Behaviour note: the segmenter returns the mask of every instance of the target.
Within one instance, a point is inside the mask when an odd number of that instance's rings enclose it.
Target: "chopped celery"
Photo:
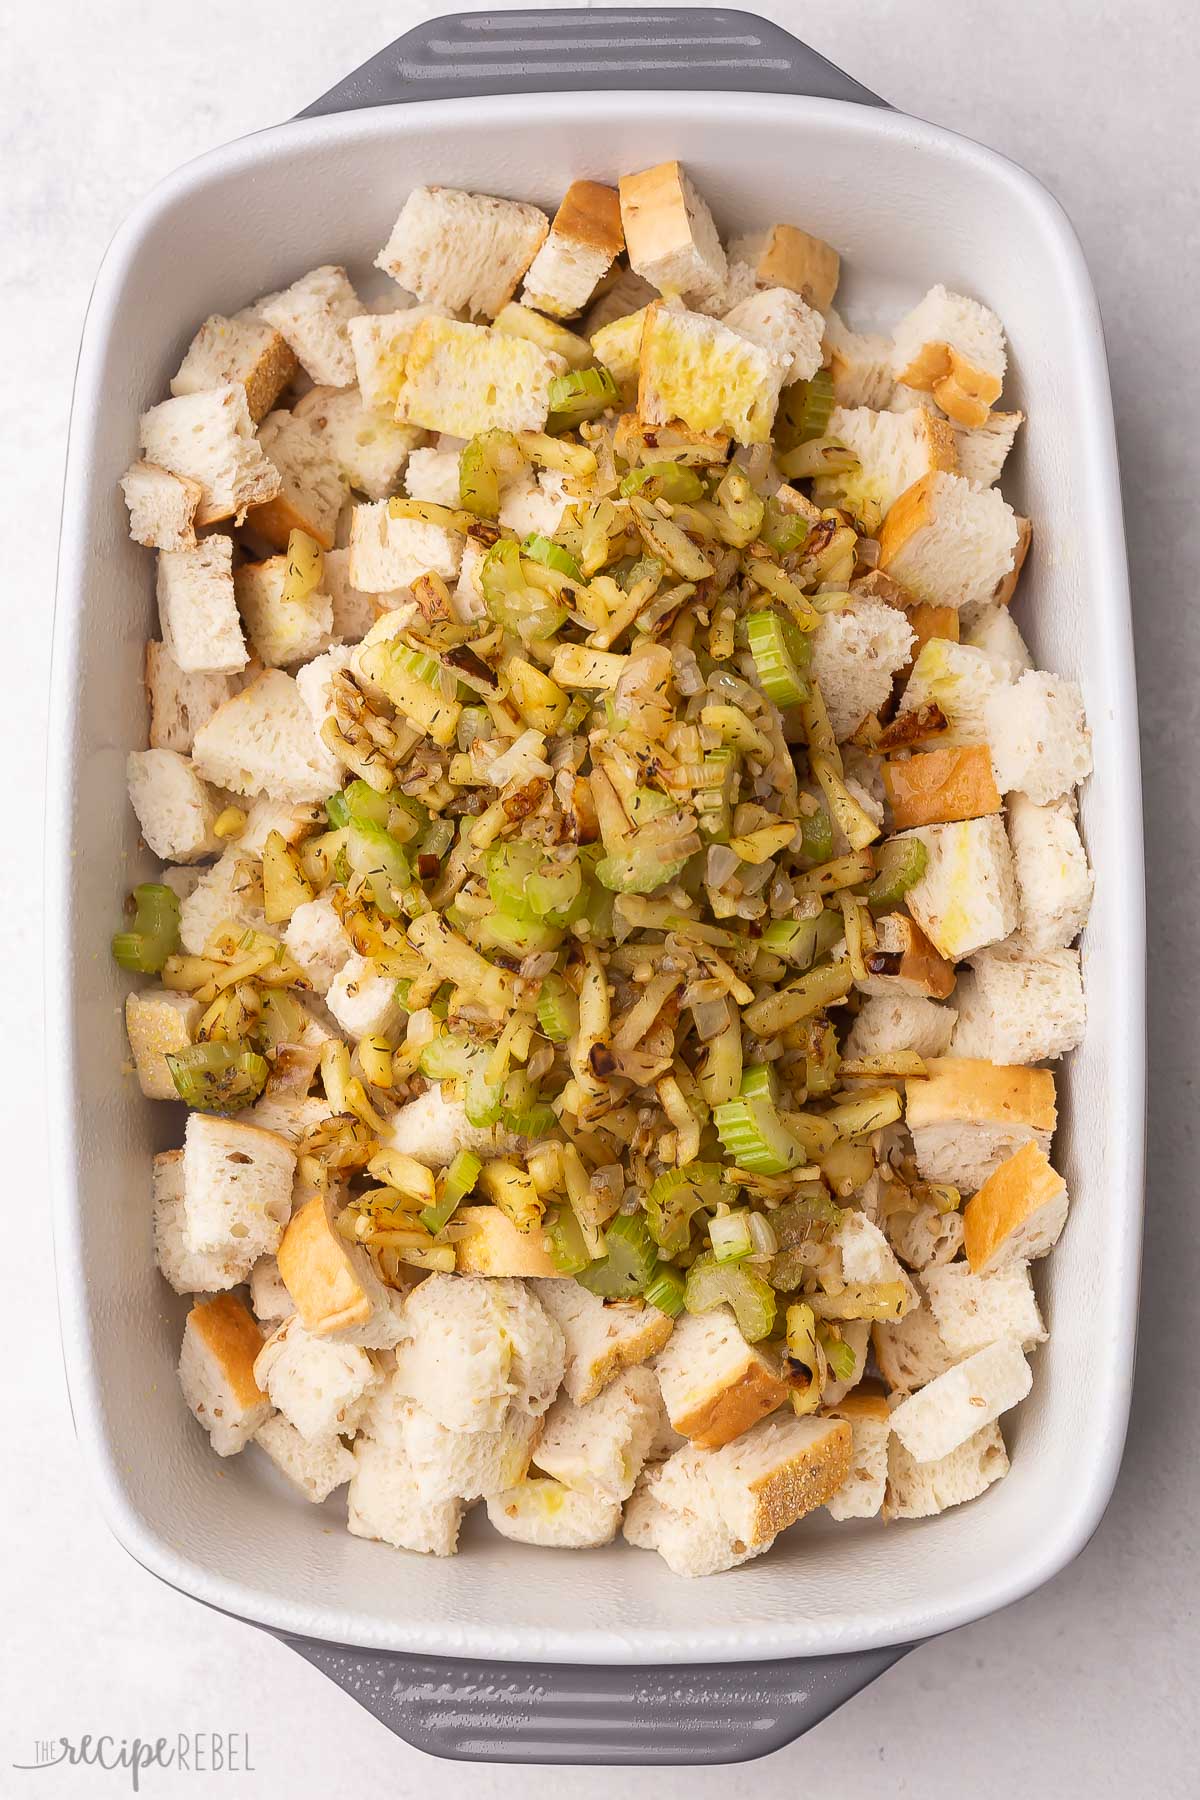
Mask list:
[[[708,1229],[709,1240],[717,1262],[723,1264],[739,1261],[752,1253],[754,1247],[749,1224],[749,1213],[743,1210],[710,1219]]]
[[[357,779],[348,784],[342,792],[348,815],[346,823],[374,825],[387,828],[391,808],[388,796],[378,793],[365,780]]]
[[[799,445],[824,437],[834,405],[833,380],[829,369],[819,369],[809,381],[794,383],[784,389],[775,426],[775,440],[778,451],[789,451]]]
[[[641,1214],[619,1214],[603,1233],[606,1255],[578,1277],[582,1285],[603,1298],[631,1298],[642,1292],[653,1272],[656,1260],[656,1249],[645,1219]]]
[[[685,1279],[678,1269],[667,1263],[659,1263],[644,1291],[644,1297],[647,1303],[671,1317],[676,1317],[684,1310],[685,1290]]]
[[[590,1267],[592,1260],[577,1219],[568,1205],[562,1205],[550,1214],[545,1221],[545,1232],[549,1254],[556,1268],[564,1275],[579,1275]]]
[[[486,1075],[486,1066],[488,1055],[487,1051],[479,1053],[467,1076],[463,1097],[464,1111],[469,1124],[479,1128],[489,1127],[499,1122],[502,1109],[502,1084],[488,1082]]]
[[[792,1404],[795,1412],[801,1416],[815,1412],[820,1402],[822,1386],[827,1367],[825,1354],[818,1340],[816,1319],[811,1304],[798,1302],[788,1306],[786,1314],[786,1351],[789,1368]]]
[[[618,491],[622,498],[648,490],[651,496],[660,497],[671,503],[691,503],[700,499],[704,491],[702,481],[693,469],[683,464],[671,461],[647,463],[629,470],[621,480]]]
[[[777,1103],[779,1091],[778,1082],[775,1072],[770,1064],[754,1064],[745,1068],[742,1078],[739,1091],[740,1096],[747,1099],[768,1100],[773,1104]]]
[[[835,1333],[835,1329],[823,1323],[816,1326],[817,1340],[827,1360],[830,1370],[837,1381],[842,1382],[850,1381],[854,1375],[857,1359],[853,1346]]]
[[[514,539],[501,539],[487,551],[480,568],[479,578],[487,611],[494,621],[526,641],[540,641],[552,636],[567,618],[567,608],[559,604],[541,589],[530,584],[522,573],[520,548]]]
[[[655,1180],[645,1196],[644,1203],[651,1236],[666,1255],[676,1254],[687,1247],[690,1238],[692,1217],[710,1199],[715,1201],[720,1191],[720,1165],[708,1163],[695,1163],[666,1171]]]
[[[489,894],[496,905],[516,917],[528,916],[529,909],[526,899],[526,886],[542,863],[541,851],[533,844],[513,843],[492,846],[485,854],[484,865]]]
[[[498,909],[479,920],[476,930],[478,945],[485,951],[498,951],[505,955],[519,959],[541,952],[558,949],[562,942],[563,930],[536,918],[518,918],[507,912]]]
[[[767,502],[765,516],[761,532],[762,541],[779,556],[785,556],[800,548],[806,541],[812,529],[810,522],[804,513],[785,508],[772,496]]]
[[[412,882],[412,866],[404,849],[384,827],[364,821],[350,824],[345,849],[351,870],[369,884],[377,907],[388,916],[398,916],[399,906],[391,890],[406,890]]]
[[[748,614],[746,621],[748,643],[760,684],[768,698],[781,707],[796,705],[808,698],[809,688],[804,676],[811,658],[810,640],[787,619],[773,610],[766,609]]]
[[[538,995],[536,1009],[539,1026],[547,1038],[554,1043],[565,1042],[576,1034],[579,1028],[579,1009],[577,997],[560,974],[552,972],[542,979]]]
[[[841,913],[826,909],[814,918],[774,921],[764,931],[760,941],[763,947],[802,970],[807,969],[820,957],[828,953],[844,934],[844,920]]]
[[[821,807],[814,813],[803,818],[801,822],[801,856],[813,865],[831,861],[833,854],[833,829],[831,816],[825,808]]]
[[[738,1096],[736,1100],[714,1107],[713,1118],[721,1143],[728,1155],[740,1166],[764,1174],[779,1174],[805,1163],[807,1159],[804,1147],[780,1120],[773,1099]]]
[[[330,827],[334,829],[341,829],[347,826],[349,822],[349,809],[343,793],[339,792],[329,796],[325,803],[325,811]]]
[[[596,866],[596,876],[601,885],[612,893],[648,894],[677,879],[687,864],[687,858],[664,861],[660,854],[640,848],[634,843],[630,849],[601,859]]]
[[[179,951],[180,902],[173,890],[163,884],[143,883],[134,888],[135,917],[132,929],[115,934],[112,939],[112,955],[119,966],[132,972],[159,974],[167,959]]]
[[[924,875],[928,859],[927,847],[919,838],[894,838],[886,841],[875,850],[876,874],[866,890],[866,899],[872,909],[887,910],[896,907],[910,888]]]
[[[734,748],[727,745],[705,752],[703,764],[707,784],[696,792],[694,801],[699,831],[708,842],[728,843],[731,831],[733,803],[737,785],[740,759]]]
[[[579,904],[583,886],[582,873],[578,860],[565,864],[545,863],[528,878],[524,897],[527,905],[537,918],[563,924],[570,923],[573,908],[583,909]]]
[[[470,1151],[460,1150],[454,1157],[439,1184],[439,1195],[434,1204],[422,1210],[420,1217],[427,1230],[434,1235],[443,1229],[460,1203],[475,1185],[483,1167],[480,1159]]]
[[[419,1054],[418,1065],[420,1073],[430,1079],[439,1081],[464,1077],[470,1072],[476,1054],[466,1040],[443,1032],[424,1046]]]
[[[549,414],[546,430],[551,435],[573,429],[583,422],[596,418],[605,411],[620,405],[620,393],[611,372],[600,363],[592,367],[570,371],[551,380],[549,387]]]
[[[521,555],[552,569],[574,581],[581,582],[583,578],[578,564],[568,551],[551,539],[536,533],[530,533],[521,544]]]
[[[480,518],[494,520],[499,518],[501,475],[515,473],[523,462],[515,437],[507,431],[492,428],[472,438],[461,452],[459,460],[459,495],[461,507]]]
[[[696,1257],[688,1272],[685,1290],[685,1305],[689,1313],[703,1313],[723,1304],[731,1306],[744,1339],[752,1343],[770,1335],[774,1327],[776,1312],[775,1294],[769,1283],[756,1273],[744,1267],[719,1264],[710,1251]]]
[[[236,1112],[252,1104],[262,1092],[270,1069],[266,1060],[243,1042],[201,1042],[165,1056],[178,1095],[189,1106],[205,1112]]]

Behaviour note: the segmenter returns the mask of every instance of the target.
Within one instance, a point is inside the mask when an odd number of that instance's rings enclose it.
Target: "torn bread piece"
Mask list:
[[[862,1212],[847,1209],[832,1236],[832,1242],[840,1252],[843,1280],[850,1284],[874,1287],[886,1284],[900,1286],[905,1293],[899,1318],[920,1306],[921,1297],[897,1259],[883,1232]]]
[[[941,1057],[948,1051],[957,1018],[955,1007],[931,1000],[923,996],[894,993],[869,997],[856,1016],[844,1044],[843,1055],[851,1059],[909,1050],[922,1056]]]
[[[202,484],[140,459],[134,462],[120,479],[120,485],[129,513],[129,535],[132,540],[146,547],[175,551],[195,548],[196,543],[195,516],[203,497]]]
[[[396,997],[396,983],[393,977],[380,974],[370,960],[353,952],[335,975],[325,995],[326,1005],[337,1024],[349,1039],[356,1042],[367,1036],[388,1036],[394,1033],[401,1020],[403,1011]]]
[[[139,443],[146,460],[200,485],[203,494],[194,515],[197,527],[232,518],[240,522],[254,506],[269,502],[281,489],[281,477],[256,437],[244,386],[239,382],[164,401],[148,410],[139,420]]]
[[[917,1463],[937,1462],[960,1447],[967,1439],[1025,1398],[1032,1385],[1032,1371],[1018,1340],[1005,1337],[972,1354],[901,1402],[891,1414],[891,1430]]]
[[[897,380],[910,387],[929,392],[944,412],[958,423],[972,428],[983,425],[1002,389],[1007,363],[1003,328],[997,316],[981,303],[949,291],[939,283],[897,325],[894,335],[893,369]]]
[[[452,319],[426,318],[411,340],[396,415],[404,423],[468,439],[486,430],[537,431],[544,428],[549,411],[551,382],[567,370],[565,358],[526,337]]]
[[[353,1454],[336,1434],[324,1440],[305,1439],[281,1414],[275,1413],[254,1432],[254,1440],[288,1479],[303,1492],[311,1503],[320,1504],[333,1492],[351,1479],[355,1466]]]
[[[398,1391],[393,1376],[374,1392],[362,1421],[363,1432],[381,1443],[403,1451],[422,1499],[430,1502],[473,1501],[523,1482],[542,1429],[542,1420],[510,1404],[497,1430],[449,1430]]]
[[[338,973],[353,953],[352,943],[328,896],[323,894],[296,907],[283,933],[283,941],[289,953],[303,970],[318,995],[324,997]]]
[[[247,521],[253,530],[278,550],[286,550],[292,530],[303,530],[325,550],[334,547],[337,519],[347,494],[347,483],[329,442],[310,419],[293,412],[276,411],[268,415],[259,429],[260,444],[279,474],[279,491],[271,500],[250,510]]]
[[[185,1244],[188,1251],[239,1256],[248,1268],[259,1256],[275,1254],[290,1215],[296,1156],[293,1147],[275,1133],[219,1116],[192,1111],[188,1114],[183,1155]]]
[[[907,913],[893,912],[881,915],[875,922],[876,945],[863,956],[869,976],[855,983],[858,990],[871,996],[924,998],[944,1001],[955,989],[956,975],[953,963],[944,958]]]
[[[1040,806],[1063,798],[1092,772],[1091,734],[1086,722],[1082,693],[1078,683],[1041,671],[1026,671],[1015,684],[989,699],[984,714],[997,785],[1002,793],[1020,792]]]
[[[700,1314],[681,1314],[669,1341],[656,1359],[655,1368],[672,1428],[701,1448],[716,1449],[736,1438],[787,1400],[790,1391],[777,1355],[746,1342],[729,1307],[721,1306]]]
[[[623,1526],[625,1539],[635,1547],[658,1551],[672,1573],[689,1579],[725,1572],[765,1553],[773,1539],[751,1548],[730,1532],[714,1509],[701,1513],[668,1506],[657,1499],[654,1471],[650,1471],[626,1505]]]
[[[648,305],[635,312],[621,316],[601,326],[592,334],[591,342],[597,361],[607,369],[616,383],[624,404],[636,404],[640,367],[643,329],[650,309]]]
[[[1017,411],[1002,413],[993,412],[976,428],[959,425],[953,426],[957,443],[959,472],[967,479],[982,487],[992,487],[999,479],[1025,415]]]
[[[642,1366],[622,1371],[592,1402],[580,1408],[567,1395],[560,1396],[546,1414],[543,1431],[534,1454],[537,1468],[569,1488],[597,1494],[620,1504],[629,1497],[645,1462],[662,1414],[660,1396],[654,1373]]]
[[[626,1302],[606,1303],[573,1281],[535,1280],[530,1286],[563,1331],[566,1349],[565,1392],[580,1407],[594,1399],[624,1369],[640,1365],[661,1350],[671,1337],[676,1321],[652,1306]]]
[[[999,1272],[984,1277],[973,1272],[968,1263],[960,1261],[929,1269],[923,1279],[930,1307],[943,1341],[955,1356],[965,1357],[1005,1336],[1015,1339],[1027,1352],[1046,1340],[1048,1335],[1039,1310],[1027,1262],[1018,1262]]]
[[[709,209],[678,162],[670,161],[619,179],[620,212],[630,267],[660,291],[690,298],[714,295],[723,288],[727,270],[726,257]]]
[[[829,369],[837,405],[848,408],[882,408],[889,404],[895,385],[891,364],[892,342],[890,338],[877,334],[857,332],[848,327],[833,307],[820,307],[825,323],[823,350],[826,365]]]
[[[432,185],[416,189],[408,197],[375,264],[408,291],[451,312],[464,310],[493,319],[508,301],[547,237],[550,222],[538,208],[519,202]]]
[[[877,1364],[890,1390],[903,1396],[914,1392],[952,1367],[958,1359],[941,1337],[936,1320],[927,1306],[912,1309],[898,1322],[879,1321],[873,1324],[871,1330],[872,1346]]]
[[[791,224],[777,223],[764,230],[734,237],[727,246],[729,259],[749,265],[758,286],[765,288],[781,287],[793,291],[818,313],[827,314],[837,289],[840,272],[840,256],[829,244]]]
[[[925,1203],[910,1210],[896,1211],[889,1214],[886,1222],[887,1236],[899,1256],[909,1269],[924,1272],[932,1267],[950,1262],[962,1249],[964,1232],[961,1216],[957,1211],[941,1211],[934,1203]]]
[[[1032,1140],[994,1167],[964,1208],[964,1241],[967,1259],[974,1274],[988,1277],[1047,1254],[1057,1241],[1066,1222],[1069,1201],[1065,1179],[1049,1164],[1046,1144]]]
[[[1008,839],[1001,816],[992,815],[959,822],[920,827],[897,835],[924,843],[927,854],[925,870],[904,896],[907,908],[938,951],[954,963],[1008,937],[1019,924],[1019,901]]]
[[[361,590],[352,583],[349,570],[350,550],[347,544],[324,553],[323,586],[331,601],[333,635],[347,645],[356,645],[378,620],[377,596]]]
[[[1075,820],[1066,802],[1040,807],[1018,790],[1008,799],[1008,828],[1020,901],[1020,936],[1029,951],[1036,954],[1065,947],[1075,939],[1087,921],[1093,892],[1093,878]]]
[[[790,358],[765,348],[718,321],[657,302],[649,308],[642,332],[637,413],[644,426],[661,427],[677,420],[700,433],[727,433],[741,444],[767,443]]]
[[[247,1278],[247,1259],[235,1244],[214,1252],[193,1252],[187,1248],[185,1240],[185,1193],[182,1149],[159,1153],[154,1157],[152,1179],[155,1257],[158,1268],[171,1287],[179,1294],[215,1294],[236,1286]]]
[[[212,314],[200,325],[169,388],[176,397],[239,383],[245,388],[250,415],[255,424],[264,417],[293,379],[298,367],[297,357],[283,335],[251,309],[228,317]]]
[[[382,596],[408,587],[424,573],[433,573],[448,581],[455,579],[461,563],[464,535],[450,526],[395,514],[386,501],[355,507],[351,527],[348,568],[351,581],[361,591]]]
[[[894,827],[898,831],[921,826],[960,822],[1002,812],[1002,803],[993,775],[990,755],[986,745],[936,747],[912,756],[884,759],[882,770]]]
[[[217,799],[205,785],[189,759],[171,750],[150,749],[130,752],[126,759],[126,779],[130,802],[147,846],[162,860],[185,863],[216,854],[222,846],[213,829],[217,815]]]
[[[652,1474],[652,1491],[658,1502],[683,1512],[715,1516],[734,1538],[750,1549],[768,1542],[811,1510],[825,1504],[843,1483],[851,1464],[851,1427],[843,1420],[781,1413],[761,1420],[736,1439],[719,1449],[688,1448],[678,1452]]]
[[[327,1441],[331,1436],[348,1435],[356,1429],[372,1393],[381,1382],[381,1374],[368,1352],[359,1346],[319,1338],[306,1331],[299,1316],[294,1314],[279,1325],[260,1350],[255,1365],[255,1378],[276,1407],[303,1438],[310,1441]]]
[[[995,696],[1002,709],[1011,684],[1006,668],[983,648],[937,636],[922,646],[900,700],[900,717],[935,703],[949,721],[949,729],[938,737],[938,748],[989,743],[988,704]]]
[[[267,794],[279,800],[321,801],[341,785],[341,767],[319,738],[309,710],[291,676],[272,668],[220,707],[196,734],[192,760],[204,778],[242,795]]]
[[[598,1492],[570,1488],[548,1477],[529,1476],[521,1483],[485,1498],[488,1520],[499,1534],[515,1542],[551,1548],[578,1549],[598,1548],[614,1540],[621,1523],[621,1505]]]
[[[970,618],[962,620],[962,642],[973,648],[982,650],[1003,677],[1012,682],[1019,680],[1022,674],[1033,668],[1033,658],[1008,608],[1000,604],[989,603],[971,611]]]
[[[906,1122],[912,1137],[918,1167],[924,1180],[951,1184],[972,1195],[1016,1152],[1034,1145],[1045,1163],[1057,1119],[1054,1076],[1050,1071],[1025,1067],[1001,1067],[979,1060],[949,1058],[928,1060],[926,1077],[907,1083]],[[1028,1150],[1027,1160],[1018,1165],[1018,1172],[1042,1165]]]
[[[333,608],[328,595],[314,591],[299,599],[290,598],[288,591],[291,560],[287,554],[279,554],[262,561],[242,563],[234,573],[235,599],[252,648],[259,660],[268,668],[292,666],[309,661],[329,645],[333,625]]]
[[[810,380],[821,364],[824,321],[819,312],[812,309],[798,294],[783,286],[775,286],[754,293],[723,314],[723,322],[762,347],[790,358],[784,385]]]
[[[177,1100],[179,1096],[165,1058],[190,1046],[205,1009],[190,995],[160,987],[129,991],[125,1004],[125,1027],[141,1091],[147,1098]]]
[[[424,435],[418,427],[395,422],[392,409],[377,411],[365,404],[357,385],[342,388],[316,387],[296,402],[295,417],[304,420],[326,448],[331,462],[351,488],[375,501],[394,493],[415,449]],[[457,491],[452,502],[457,506]]]
[[[151,748],[170,750],[185,756],[190,753],[195,733],[232,694],[228,674],[208,671],[187,672],[181,668],[162,642],[151,640],[145,647],[145,685],[150,716],[148,739]]]
[[[412,1400],[441,1425],[456,1431],[499,1430],[510,1402],[536,1417],[545,1413],[561,1381],[565,1358],[563,1333],[534,1290],[520,1282],[494,1278],[433,1274],[413,1290],[406,1304],[406,1321],[412,1335],[396,1349],[395,1391]]]
[[[888,1481],[883,1510],[884,1519],[916,1519],[929,1517],[975,1498],[1008,1472],[1010,1464],[998,1423],[992,1423],[978,1430],[945,1457],[918,1464],[894,1433],[888,1440]]]
[[[444,308],[431,305],[416,305],[398,311],[379,314],[363,314],[349,321],[347,329],[354,358],[357,384],[365,407],[393,415],[403,384],[409,346],[416,331],[425,318],[448,316]]]
[[[252,1309],[258,1321],[273,1326],[295,1313],[295,1306],[279,1273],[276,1260],[272,1255],[258,1259],[251,1270],[249,1279]]]
[[[178,1369],[180,1383],[189,1409],[208,1433],[215,1453],[223,1458],[240,1452],[270,1415],[272,1404],[255,1379],[254,1365],[263,1343],[261,1331],[247,1309],[232,1295],[222,1294],[194,1306],[187,1316]]]
[[[407,1330],[393,1305],[394,1293],[380,1279],[368,1251],[339,1232],[331,1200],[324,1194],[302,1205],[287,1224],[276,1254],[278,1270],[306,1330],[314,1336],[358,1344],[365,1348],[391,1348]]]
[[[309,377],[316,383],[340,388],[350,385],[355,379],[354,358],[347,331],[348,321],[365,311],[343,267],[326,264],[311,271],[284,290],[257,304],[257,313],[285,339]]]
[[[923,601],[958,608],[994,600],[997,589],[1014,567],[1020,532],[1016,514],[996,488],[979,488],[961,476],[939,469],[919,479],[899,496],[885,516],[879,535],[879,566]]]
[[[971,958],[971,971],[960,978],[956,997],[960,1014],[951,1053],[1001,1064],[1029,1064],[1056,1060],[1081,1042],[1087,1019],[1079,950],[1065,948],[1030,954],[1002,943]]]
[[[457,1271],[462,1274],[524,1278],[564,1279],[544,1245],[544,1233],[536,1229],[521,1232],[497,1204],[459,1205],[454,1215],[454,1224],[467,1227],[468,1231],[455,1245]]]
[[[204,674],[231,675],[245,668],[248,659],[234,593],[232,540],[217,532],[198,543],[193,549],[160,552],[157,561],[156,594],[163,645],[175,665],[186,675]]]
[[[413,1470],[402,1448],[365,1436],[358,1436],[353,1447],[354,1470],[349,1485],[347,1527],[351,1534],[388,1543],[394,1547],[427,1555],[448,1556],[456,1553],[458,1536],[465,1507],[460,1500],[433,1502],[423,1499]]]
[[[876,525],[906,490],[931,473],[939,471],[956,472],[959,466],[956,442],[950,424],[922,407],[903,413],[837,405],[830,415],[824,436],[845,445],[857,458],[858,468],[816,478],[812,495],[818,505],[845,506],[869,525]]]
[[[240,854],[235,846],[224,853],[215,865],[201,872],[191,890],[181,896],[180,933],[183,948],[191,955],[203,955],[211,935],[230,922],[247,930],[266,931],[261,881],[253,862]]]
[[[886,1398],[880,1389],[858,1389],[834,1405],[826,1406],[823,1415],[843,1420],[850,1425],[852,1437],[850,1467],[843,1482],[826,1503],[830,1516],[838,1521],[876,1516],[882,1508],[887,1481],[890,1416]]]
[[[579,180],[570,184],[551,223],[549,232],[525,274],[523,299],[527,304],[554,318],[568,318],[582,312],[625,245],[618,191],[595,182]]]
[[[810,639],[812,646],[812,673],[821,690],[835,736],[840,742],[851,736],[869,713],[878,712],[890,698],[895,677],[907,665],[915,637],[905,613],[879,600],[861,596],[844,609],[825,612]]]
[[[381,1140],[385,1145],[434,1169],[446,1168],[458,1150],[465,1149],[480,1155],[496,1154],[504,1145],[496,1127],[475,1127],[468,1122],[462,1100],[446,1098],[440,1084],[434,1084],[423,1094],[399,1107],[392,1117]]]

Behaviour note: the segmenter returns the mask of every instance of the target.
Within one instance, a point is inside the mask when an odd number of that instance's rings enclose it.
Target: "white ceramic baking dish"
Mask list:
[[[202,157],[159,186],[117,235],[99,274],[81,349],[67,469],[56,632],[48,813],[49,1031],[57,1117],[54,1199],[63,1332],[76,1425],[112,1528],[137,1561],[183,1591],[289,1638],[407,1736],[443,1753],[551,1760],[717,1760],[754,1754],[794,1736],[919,1639],[964,1623],[1026,1594],[1076,1555],[1100,1519],[1118,1469],[1130,1392],[1142,1196],[1144,940],[1138,756],[1130,619],[1109,385],[1097,306],[1078,245],[1057,203],[1022,169],[954,134],[890,111],[792,39],[744,13],[491,14],[435,22],[392,48],[297,120]],[[1058,1156],[1074,1196],[1068,1231],[1038,1278],[1053,1334],[1036,1359],[1033,1395],[1007,1422],[1013,1472],[979,1502],[921,1524],[846,1526],[811,1517],[764,1559],[717,1581],[680,1582],[655,1557],[623,1547],[573,1556],[512,1546],[470,1520],[456,1560],[424,1560],[350,1537],[340,1526],[344,1495],[317,1510],[293,1497],[255,1453],[221,1463],[182,1406],[174,1374],[184,1310],[153,1269],[149,1215],[149,1155],[181,1137],[178,1109],[145,1103],[121,1071],[124,980],[106,950],[119,896],[149,870],[124,793],[125,750],[144,741],[141,649],[154,623],[152,560],[129,541],[116,479],[135,453],[137,413],[161,396],[196,324],[326,261],[364,277],[409,188],[430,181],[552,203],[572,176],[602,178],[673,156],[684,160],[725,228],[795,217],[843,251],[842,309],[856,323],[890,322],[936,279],[984,298],[1005,320],[1014,370],[1004,398],[1030,415],[1003,485],[1037,530],[1016,613],[1040,663],[1082,681],[1095,742],[1095,773],[1082,799],[1098,894],[1084,945],[1090,1010],[1086,1038],[1063,1072]]]

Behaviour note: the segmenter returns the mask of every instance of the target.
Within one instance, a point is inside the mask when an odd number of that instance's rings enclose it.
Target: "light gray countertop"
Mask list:
[[[1195,1794],[1200,1735],[1196,1517],[1200,1408],[1190,1366],[1200,1280],[1195,1201],[1200,789],[1200,524],[1196,421],[1200,63],[1194,7],[1179,0],[1052,0],[1028,9],[972,0],[852,0],[813,9],[796,3],[759,6],[896,105],[983,140],[1028,167],[1062,199],[1084,243],[1106,320],[1120,436],[1139,652],[1152,943],[1150,1172],[1141,1354],[1125,1465],[1111,1509],[1085,1554],[1050,1586],[1002,1614],[920,1649],[798,1745],[753,1768],[649,1774],[578,1770],[565,1777],[581,1800],[623,1788],[658,1795],[918,1795],[924,1800]],[[75,352],[92,275],[114,227],[152,184],[191,155],[289,115],[436,6],[351,0],[209,0],[203,10],[125,0],[47,0],[8,15],[0,51],[6,104],[0,128],[5,387],[0,486],[7,499],[4,551],[6,815],[0,943],[8,1005],[0,1043],[0,1139],[8,1149],[2,1466],[4,1648],[0,1652],[0,1793],[16,1797],[128,1791],[127,1776],[79,1769],[20,1774],[40,1737],[247,1731],[255,1774],[145,1776],[142,1791],[153,1796],[215,1791],[312,1799],[346,1794],[549,1796],[564,1784],[554,1771],[440,1766],[409,1750],[300,1659],[252,1629],[204,1610],[141,1573],[106,1533],[74,1444],[57,1346],[40,1109],[54,1129],[55,1083],[40,1080],[40,935],[44,924],[38,877],[46,681],[61,468]]]

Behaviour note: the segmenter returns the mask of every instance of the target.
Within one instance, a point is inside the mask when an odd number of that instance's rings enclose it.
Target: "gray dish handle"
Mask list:
[[[908,1645],[846,1655],[777,1662],[679,1667],[611,1667],[498,1665],[367,1651],[283,1635],[282,1639],[400,1737],[431,1755],[462,1761],[642,1766],[735,1763],[770,1754],[813,1727],[907,1653]],[[397,103],[511,93],[612,90],[774,92],[876,105],[887,104],[775,24],[741,10],[667,9],[546,10],[452,15],[420,24],[312,103],[299,117],[311,117]]]
[[[556,9],[448,15],[415,27],[311,104],[300,118],[413,101],[552,91],[641,90],[726,91],[791,94],[877,105],[886,103],[773,22],[739,10],[664,7],[660,9]]]

